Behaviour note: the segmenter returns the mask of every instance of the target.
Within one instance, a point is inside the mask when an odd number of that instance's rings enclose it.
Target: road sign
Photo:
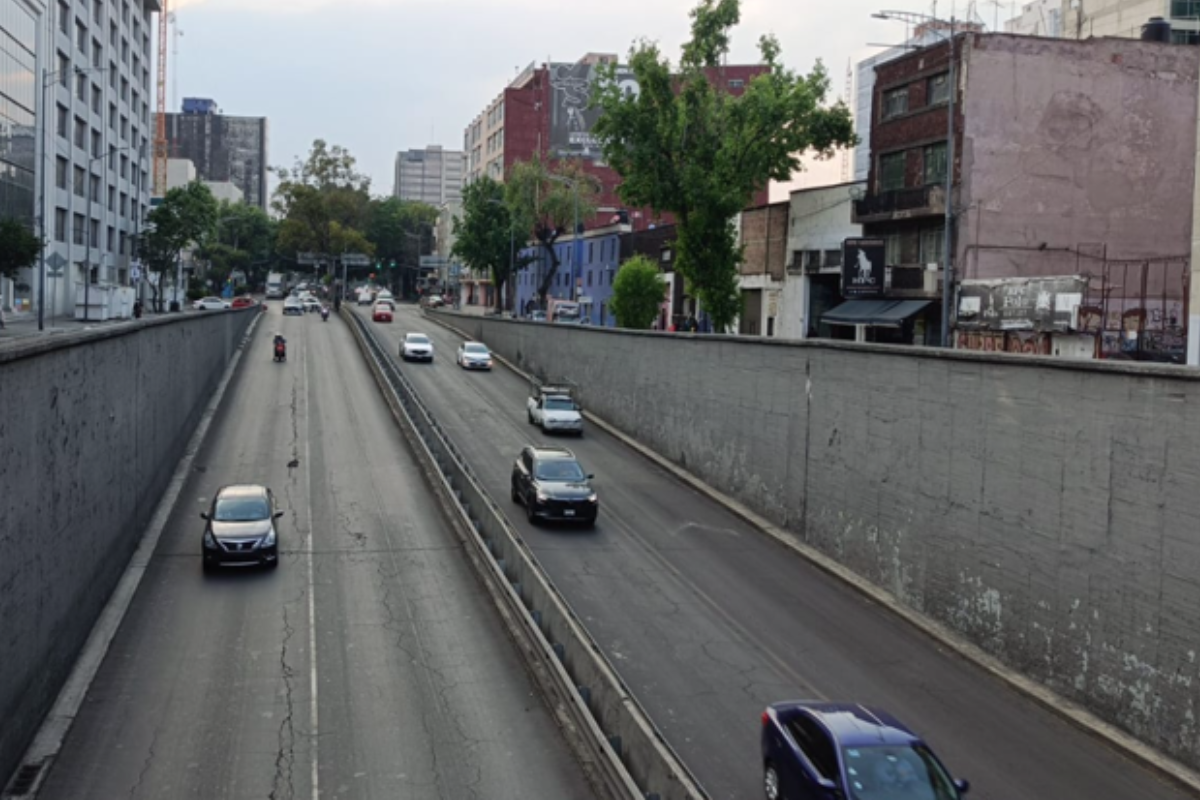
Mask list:
[[[371,261],[365,254],[357,253],[348,253],[343,255],[339,258],[343,264],[350,267],[367,267],[371,266]]]
[[[298,252],[296,258],[297,265],[315,265],[321,262],[322,257],[320,254],[309,252]]]
[[[53,252],[46,260],[47,265],[53,269],[59,270],[67,264],[67,261],[57,252]]]

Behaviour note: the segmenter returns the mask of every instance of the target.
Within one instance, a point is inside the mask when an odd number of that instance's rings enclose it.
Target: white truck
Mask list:
[[[285,297],[286,293],[286,288],[283,274],[278,272],[273,272],[268,274],[266,285],[266,299],[279,299]]]
[[[528,423],[538,426],[546,433],[570,433],[583,436],[583,420],[580,407],[575,398],[572,384],[569,380],[542,381],[534,377],[531,383],[531,390],[527,405]]]

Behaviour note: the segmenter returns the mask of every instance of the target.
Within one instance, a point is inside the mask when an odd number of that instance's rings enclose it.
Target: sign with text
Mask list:
[[[886,243],[884,238],[848,238],[843,241],[842,295],[846,298],[874,297],[883,295],[885,277]]]
[[[1000,279],[996,280],[964,280],[960,286],[956,328],[970,330],[1061,332],[1078,327],[1077,314],[1087,290],[1087,279],[1079,276]]]

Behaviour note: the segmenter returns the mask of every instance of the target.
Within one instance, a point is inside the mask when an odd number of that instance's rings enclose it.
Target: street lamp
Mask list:
[[[38,312],[38,331],[44,330],[45,305],[45,291],[47,267],[45,250],[46,228],[46,176],[47,172],[46,159],[48,152],[46,145],[46,124],[49,111],[48,89],[63,75],[68,72],[77,75],[105,72],[108,68],[82,68],[77,66],[48,72],[44,66],[41,71],[42,91],[42,107],[36,121],[38,140],[42,150],[39,185],[40,193],[40,207],[38,211],[39,237],[44,243],[40,254]]]
[[[952,271],[953,267],[953,245],[952,228],[954,220],[953,199],[953,188],[955,157],[955,138],[954,119],[957,88],[955,49],[956,18],[952,15],[948,22],[933,16],[914,12],[900,11],[883,11],[871,15],[875,19],[902,21],[909,23],[935,23],[949,27],[950,33],[948,41],[949,55],[948,77],[949,91],[947,110],[947,160],[945,180],[943,255],[945,262],[943,273],[943,287],[941,331],[941,347],[946,348],[951,347],[950,330],[951,305],[953,289]]]

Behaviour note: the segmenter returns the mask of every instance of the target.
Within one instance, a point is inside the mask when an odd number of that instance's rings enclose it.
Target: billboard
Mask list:
[[[886,242],[883,238],[846,238],[843,243],[842,278],[842,295],[848,299],[880,296],[883,292],[885,280]]]
[[[1076,317],[1088,287],[1087,279],[1081,276],[1018,278],[991,280],[963,280],[959,289],[958,328],[972,330],[1062,332],[1078,327]]]
[[[593,84],[600,79],[601,64],[579,63],[575,64],[555,63],[549,66],[549,81],[551,92],[549,113],[550,119],[550,148],[555,156],[562,158],[582,158],[597,161],[601,156],[599,144],[592,133],[593,126],[601,113],[599,109],[589,108]],[[617,66],[617,82],[626,94],[637,95],[640,89],[629,67]]]

